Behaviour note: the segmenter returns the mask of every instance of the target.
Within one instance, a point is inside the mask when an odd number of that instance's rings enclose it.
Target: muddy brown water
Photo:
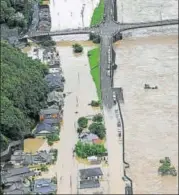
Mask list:
[[[178,188],[178,177],[166,176],[162,177],[158,175],[159,160],[166,156],[170,157],[172,163],[178,170],[178,43],[177,36],[161,36],[155,37],[138,38],[134,40],[124,40],[115,44],[116,60],[118,67],[114,77],[114,86],[123,88],[125,104],[121,105],[124,120],[125,130],[125,146],[126,160],[130,163],[130,168],[127,172],[133,181],[134,193],[137,194],[177,194]],[[152,86],[158,85],[158,90],[152,90],[144,91],[144,83],[150,84]]]

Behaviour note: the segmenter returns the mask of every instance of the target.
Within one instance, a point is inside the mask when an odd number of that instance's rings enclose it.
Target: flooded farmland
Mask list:
[[[177,194],[178,188],[177,177],[168,176],[164,177],[159,176],[157,171],[159,166],[159,160],[166,156],[170,157],[172,163],[177,170],[178,166],[178,62],[178,44],[177,36],[160,36],[158,37],[154,37],[138,38],[134,40],[125,40],[115,44],[117,71],[114,77],[114,83],[115,87],[122,87],[124,92],[124,104],[121,105],[124,120],[125,130],[125,147],[126,159],[130,164],[130,168],[127,172],[133,181],[134,193],[137,194]],[[158,90],[144,90],[144,84],[148,84],[151,86],[158,86]]]

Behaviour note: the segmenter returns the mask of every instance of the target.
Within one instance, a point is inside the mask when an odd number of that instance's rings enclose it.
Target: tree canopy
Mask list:
[[[31,128],[34,127],[35,123],[38,119],[38,114],[41,108],[45,106],[48,90],[47,84],[45,82],[43,77],[44,77],[47,70],[47,67],[38,60],[33,60],[23,53],[18,49],[14,48],[6,43],[1,41],[1,133],[6,137],[10,139],[15,140],[22,138],[26,133],[30,132]]]
[[[176,176],[177,174],[176,170],[174,166],[171,166],[171,161],[169,157],[165,157],[165,159],[161,159],[160,162],[162,165],[158,168],[158,172],[163,176],[165,175],[169,175]]]
[[[76,53],[81,53],[83,51],[83,47],[79,44],[77,44],[77,43],[72,46],[73,47],[73,51]]]
[[[100,114],[97,114],[94,116],[92,120],[94,121],[92,122],[99,122],[99,123],[103,121],[103,117],[102,114],[98,113]]]
[[[95,134],[101,139],[103,139],[105,136],[105,128],[103,124],[101,123],[92,123],[89,127],[90,132]]]
[[[86,128],[88,124],[88,119],[84,117],[80,117],[78,120],[78,123],[79,127],[84,128]]]
[[[34,0],[28,1],[30,0],[1,0],[1,11],[0,24],[5,23],[10,27],[18,27],[25,28],[29,22],[30,17],[31,13],[30,14],[31,10],[32,4]]]
[[[90,156],[100,156],[104,155],[107,151],[105,147],[103,146],[105,145],[91,144],[83,143],[79,141],[75,146],[75,151],[77,156],[81,158],[86,158]]]

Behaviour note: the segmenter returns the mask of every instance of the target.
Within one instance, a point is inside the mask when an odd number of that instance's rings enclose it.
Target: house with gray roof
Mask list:
[[[80,189],[97,188],[101,187],[100,186],[100,184],[99,180],[83,180],[81,181],[80,182]]]
[[[38,123],[34,131],[32,132],[37,136],[42,136],[51,134],[56,132],[57,130],[55,127],[50,124],[48,124],[43,121],[39,123]]]
[[[80,179],[83,181],[84,180],[95,180],[101,178],[103,175],[102,171],[100,167],[93,167],[95,168],[80,169],[79,171],[80,175]]]
[[[6,195],[13,194],[19,195],[22,194],[30,194],[30,186],[26,186],[22,183],[24,182],[17,182],[13,183],[10,187],[6,187],[3,191],[5,195],[8,194]]]
[[[35,172],[30,170],[28,167],[21,167],[19,168],[15,168],[7,170],[8,171],[1,172],[1,180],[2,184],[8,185],[8,183],[11,184],[15,182],[19,182],[23,180],[25,178],[27,178],[35,175]]]
[[[56,193],[57,189],[57,185],[50,180],[52,179],[46,179],[42,178],[44,179],[38,179],[34,181],[33,193],[36,194],[42,194],[46,195],[52,193]]]
[[[46,151],[40,151],[34,154],[21,152],[22,153],[18,152],[19,153],[15,152],[14,153],[11,157],[11,162],[15,165],[19,164],[22,165],[26,166],[30,165],[39,164],[50,164],[52,163],[54,159],[53,154]]]
[[[40,119],[43,118],[43,120],[46,119],[57,118],[61,118],[59,117],[60,113],[59,109],[53,108],[47,108],[45,109],[41,109],[40,112]]]
[[[55,127],[55,128],[59,127],[59,124],[61,119],[56,118],[53,118],[49,119],[44,119],[44,123],[48,124]]]
[[[94,140],[98,140],[99,138],[96,134],[90,133],[81,133],[79,137],[80,141],[84,143],[93,143]]]
[[[51,92],[52,91],[54,90],[59,91],[63,91],[64,89],[64,79],[62,75],[58,73],[52,73],[45,76],[45,81],[46,81],[48,86]]]
[[[54,105],[54,104],[58,106],[60,110],[64,105],[64,98],[63,93],[55,91],[53,91],[49,93],[48,96],[47,100],[49,107],[50,105]]]

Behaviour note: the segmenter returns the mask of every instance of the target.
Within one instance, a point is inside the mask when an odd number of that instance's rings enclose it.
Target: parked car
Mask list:
[[[107,76],[111,77],[110,76],[110,70],[107,70]]]
[[[116,102],[116,95],[114,91],[113,93],[113,100],[115,104]]]
[[[121,124],[119,120],[117,123],[117,127],[121,127]]]

